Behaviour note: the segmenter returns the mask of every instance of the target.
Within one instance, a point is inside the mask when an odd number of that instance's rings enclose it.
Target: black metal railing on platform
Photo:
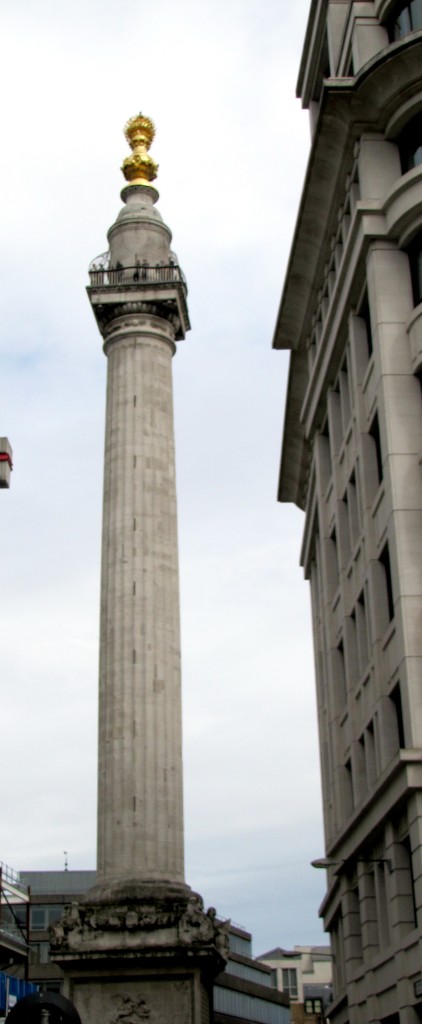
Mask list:
[[[91,287],[118,286],[130,286],[142,284],[168,284],[180,282],[187,291],[186,281],[180,267],[176,264],[163,265],[159,264],[151,266],[140,263],[129,267],[117,266],[113,268],[91,266],[89,270],[90,283]]]

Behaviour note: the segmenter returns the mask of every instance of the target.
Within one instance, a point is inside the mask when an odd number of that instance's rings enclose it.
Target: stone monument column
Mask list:
[[[177,262],[170,249],[171,235],[154,206],[159,193],[138,174],[121,195],[126,204],[108,234],[110,246],[109,268],[101,274],[91,270],[90,300],[104,339],[104,350],[108,360],[102,558],[100,657],[98,834],[98,866],[99,882],[131,878],[184,880],[183,837],[179,598],[172,385],[172,361],[176,340],[182,339],[189,327],[185,285]],[[152,138],[151,123],[137,118],[127,128],[128,139]],[[134,171],[129,157],[124,166],[126,173]]]
[[[213,976],[224,967],[226,937],[212,910],[205,913],[201,897],[191,891],[184,879],[179,598],[174,442],[171,363],[176,346],[189,329],[186,282],[171,246],[171,234],[155,206],[159,195],[152,184],[158,169],[148,151],[155,134],[153,122],[141,114],[127,122],[125,133],[132,150],[122,167],[127,183],[121,194],[124,205],[108,233],[109,251],[92,262],[88,292],[108,362],[102,550],[100,643],[98,821],[98,866],[96,886],[53,927],[52,948],[54,960],[65,971],[65,992],[74,1002],[84,1024],[113,1024],[149,1020],[151,1024],[208,1024]]]

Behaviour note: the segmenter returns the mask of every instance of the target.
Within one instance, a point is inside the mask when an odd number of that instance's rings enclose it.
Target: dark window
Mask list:
[[[397,41],[412,32],[422,28],[422,0],[410,0],[410,2],[402,3],[398,4],[394,12],[389,18],[387,22],[387,26],[389,37],[391,42]]]
[[[405,740],[401,696],[400,685],[398,682],[390,694],[390,698],[394,706],[396,717],[398,735],[399,747],[403,749],[406,745]]]
[[[341,641],[337,647],[338,657],[337,665],[338,671],[336,682],[337,682],[337,690],[339,698],[339,707],[342,709],[346,701],[346,686],[345,671],[344,652],[343,641]]]
[[[333,529],[330,539],[330,544],[327,550],[328,562],[330,593],[330,598],[331,600],[338,587],[339,583],[339,576],[338,553],[336,530]]]
[[[366,292],[358,315],[363,319],[365,323],[367,340],[368,354],[368,360],[373,352],[372,333],[368,296]]]
[[[47,926],[45,919],[45,915],[44,908],[37,908],[33,907],[31,910],[31,919],[30,923],[32,929],[37,930],[44,930]]]
[[[378,476],[378,485],[380,484],[383,478],[383,470],[382,455],[380,434],[378,418],[377,414],[375,414],[369,432],[374,442],[376,457],[376,464]]]
[[[373,722],[370,722],[365,732],[364,737],[365,764],[367,781],[369,786],[373,786],[377,779],[377,769],[376,758],[375,739],[374,726]]]
[[[415,928],[417,925],[417,912],[415,896],[415,882],[413,870],[413,866],[411,846],[409,836],[406,836],[403,840],[401,844],[405,859],[408,872],[409,885],[410,891],[412,911],[413,918],[412,923]]]
[[[392,585],[390,560],[388,543],[386,543],[379,559],[384,569],[385,575],[386,590],[388,606],[388,612],[390,622],[394,617],[394,602]]]
[[[344,777],[345,781],[344,804],[343,804],[345,816],[353,810],[354,806],[353,786],[352,769],[351,761],[349,759],[345,765],[345,772]]]
[[[359,673],[361,676],[366,668],[369,657],[369,650],[368,637],[367,622],[364,591],[362,591],[357,601],[355,608],[355,615],[356,633],[358,653]]]
[[[414,303],[417,305],[422,301],[422,234],[418,234],[409,247],[408,252],[412,281]]]
[[[422,115],[420,112],[416,117],[412,119],[403,131],[398,141],[402,168],[402,172],[404,173],[421,164],[422,164]]]

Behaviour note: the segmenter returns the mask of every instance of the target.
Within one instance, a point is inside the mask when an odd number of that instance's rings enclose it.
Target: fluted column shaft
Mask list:
[[[98,881],[184,879],[183,834],[179,595],[171,359],[174,351],[173,327],[160,316],[129,314],[116,317],[104,334],[108,365],[102,555],[100,653],[98,841]]]

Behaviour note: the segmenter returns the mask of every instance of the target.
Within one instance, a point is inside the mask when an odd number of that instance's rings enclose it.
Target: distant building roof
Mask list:
[[[63,870],[59,871],[19,871],[20,881],[26,885],[31,887],[32,894],[37,895],[51,894],[74,895],[83,893],[87,891],[95,884],[96,878],[96,871],[92,870]]]
[[[256,959],[284,959],[289,957],[298,959],[301,955],[301,952],[296,950],[290,950],[284,949],[280,947],[277,947],[269,951],[261,954]]]
[[[277,947],[267,952],[260,954],[256,959],[262,960],[269,959],[273,960],[290,958],[295,959],[299,959],[304,955],[310,955],[313,959],[326,958],[331,958],[331,949],[329,945],[323,946],[295,946],[293,950],[285,949],[281,947]]]

